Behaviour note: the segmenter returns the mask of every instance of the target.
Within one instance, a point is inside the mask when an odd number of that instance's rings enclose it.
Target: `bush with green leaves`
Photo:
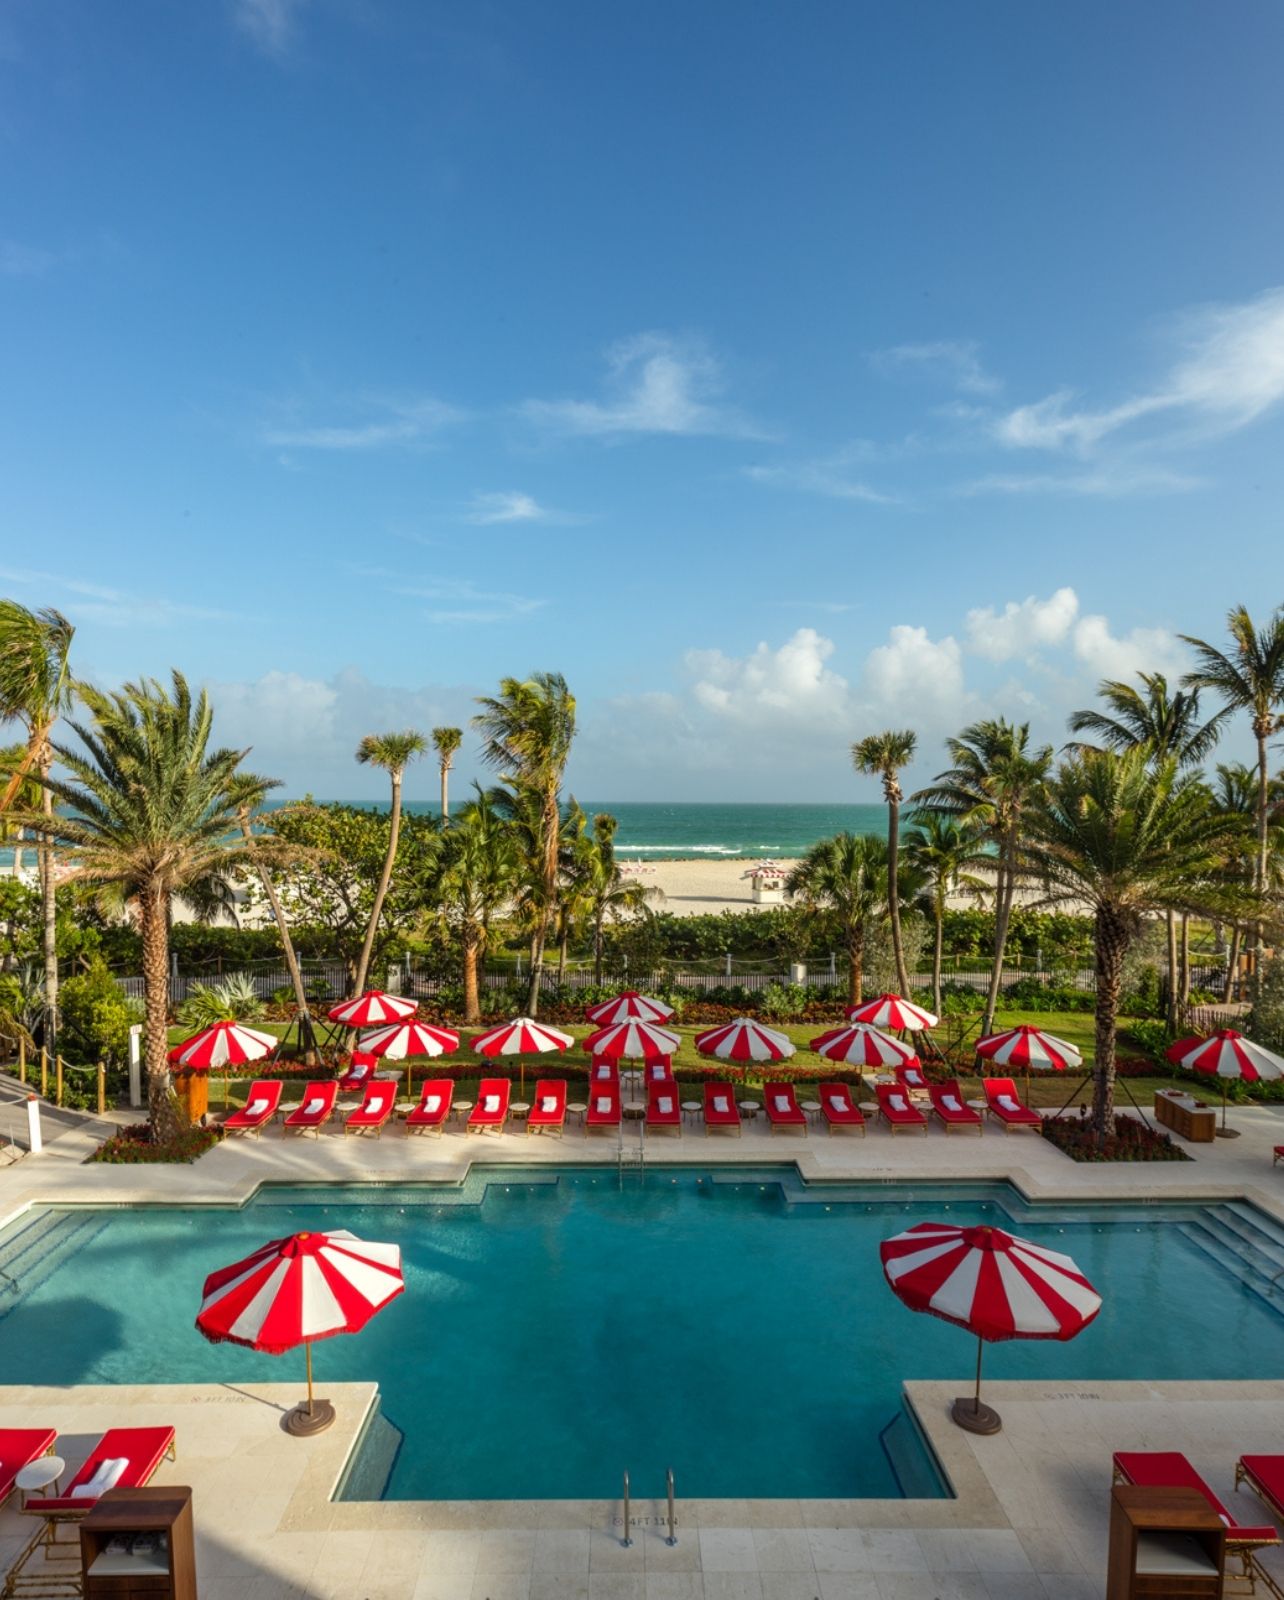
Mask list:
[[[253,1021],[263,1016],[264,1008],[250,974],[235,973],[215,984],[195,984],[176,1012],[178,1020],[185,1027],[202,1028],[224,1020]]]
[[[1284,957],[1274,955],[1263,958],[1257,981],[1252,1010],[1245,1031],[1256,1041],[1275,1051],[1284,1050]]]
[[[68,1061],[86,1065],[102,1060],[110,1067],[121,1068],[128,1062],[130,1027],[144,1019],[142,1003],[126,997],[107,969],[106,963],[99,957],[92,960],[87,971],[68,978],[60,985],[59,998],[60,1024],[59,1051]]]

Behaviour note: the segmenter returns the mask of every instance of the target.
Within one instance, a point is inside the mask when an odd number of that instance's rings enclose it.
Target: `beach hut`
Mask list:
[[[756,863],[741,875],[750,882],[752,899],[755,904],[780,905],[786,902],[786,882],[788,874],[784,868],[774,861],[764,860]]]

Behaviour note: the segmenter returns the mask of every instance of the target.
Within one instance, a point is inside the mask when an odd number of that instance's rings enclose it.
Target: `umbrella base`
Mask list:
[[[1240,1130],[1227,1127],[1218,1127],[1215,1135],[1219,1138],[1236,1138],[1240,1137]]]
[[[298,1437],[308,1437],[321,1432],[330,1427],[335,1420],[334,1406],[327,1400],[319,1399],[313,1402],[311,1412],[306,1401],[286,1413],[284,1425],[287,1432]]]
[[[969,1432],[982,1435],[992,1435],[1000,1431],[1002,1426],[1001,1420],[997,1412],[987,1404],[978,1402],[971,1396],[955,1398],[950,1416],[954,1423]]]

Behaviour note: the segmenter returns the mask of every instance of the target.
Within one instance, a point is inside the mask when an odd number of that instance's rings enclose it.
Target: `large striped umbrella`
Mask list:
[[[185,1068],[196,1072],[239,1065],[264,1058],[277,1047],[279,1040],[273,1035],[241,1025],[233,1020],[222,1020],[204,1029],[172,1048],[166,1057],[174,1069]]]
[[[935,1027],[940,1018],[916,1004],[895,994],[886,993],[871,1000],[847,1008],[846,1014],[851,1021],[868,1023],[880,1028],[912,1032]]]
[[[1248,1082],[1284,1077],[1284,1059],[1245,1037],[1236,1030],[1227,1027],[1208,1037],[1193,1037],[1177,1041],[1165,1050],[1165,1058],[1177,1065],[1226,1079],[1238,1079]],[[1219,1135],[1225,1137],[1237,1137],[1237,1130],[1229,1130],[1226,1125],[1226,1096],[1223,1082],[1223,1112]]]
[[[330,1020],[345,1026],[357,1028],[376,1026],[411,1017],[417,1009],[417,1001],[376,990],[369,990],[354,999],[342,1002],[329,1010],[327,1015]]]
[[[1030,1025],[1023,1024],[977,1041],[977,1054],[999,1066],[1024,1069],[1026,1076],[1026,1100],[1029,1096],[1029,1071],[1062,1071],[1083,1066],[1082,1053],[1067,1041]]]
[[[992,1226],[962,1226],[923,1222],[879,1245],[885,1277],[897,1296],[913,1310],[930,1313],[978,1335],[975,1396],[955,1400],[952,1415],[958,1425],[976,1433],[995,1433],[1002,1426],[996,1411],[980,1402],[982,1342],[1019,1338],[1069,1341],[1091,1322],[1101,1309],[1102,1300],[1069,1256],[1020,1239]]]
[[[731,1022],[705,1031],[697,1035],[694,1042],[700,1053],[735,1062],[779,1061],[794,1055],[795,1047],[788,1037],[749,1018],[740,1017]]]
[[[637,1020],[630,1020],[601,1028],[583,1040],[583,1047],[590,1055],[611,1060],[625,1059],[651,1061],[671,1059],[680,1047],[681,1039],[678,1035],[653,1023]]]
[[[455,1031],[416,1021],[402,1021],[380,1028],[360,1037],[360,1048],[370,1054],[392,1060],[408,1060],[413,1057],[434,1057],[453,1052],[459,1048],[460,1038]],[[412,1093],[411,1069],[408,1064],[406,1070],[407,1093]]]
[[[864,1068],[894,1068],[918,1063],[919,1057],[912,1047],[893,1038],[868,1023],[856,1023],[827,1031],[810,1042],[810,1048],[828,1060]]]
[[[633,990],[626,990],[611,999],[586,1007],[585,1018],[601,1027],[634,1019],[649,1022],[662,1022],[673,1016],[674,1008],[657,999],[643,995]]]
[[[307,1402],[286,1415],[286,1426],[293,1434],[316,1434],[335,1420],[331,1403],[313,1400],[311,1342],[339,1334],[359,1332],[376,1312],[402,1292],[401,1251],[396,1244],[361,1241],[344,1229],[327,1232],[302,1232],[269,1242],[243,1260],[213,1273],[206,1279],[195,1327],[211,1342],[233,1342],[276,1355],[305,1344],[308,1388]]]
[[[501,1024],[472,1039],[470,1047],[480,1055],[487,1057],[506,1055],[517,1055],[521,1057],[520,1080],[523,1094],[525,1055],[565,1051],[574,1043],[573,1036],[536,1022],[529,1017],[518,1017],[509,1022]]]

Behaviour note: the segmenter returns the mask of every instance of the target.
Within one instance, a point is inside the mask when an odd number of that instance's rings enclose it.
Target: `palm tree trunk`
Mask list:
[[[1268,875],[1269,835],[1268,830],[1269,808],[1269,770],[1267,744],[1267,730],[1255,724],[1258,751],[1257,850],[1254,873],[1254,889],[1259,898],[1264,896]],[[1252,993],[1256,995],[1260,976],[1263,924],[1259,915],[1252,925],[1252,960],[1250,970]]]
[[[1169,1029],[1175,1032],[1178,1026],[1178,970],[1176,920],[1176,913],[1170,909],[1166,914],[1167,958],[1167,977],[1166,1018]]]
[[[355,977],[354,990],[358,995],[364,991],[373,950],[378,924],[390,882],[399,839],[402,777],[400,770],[392,772],[392,786],[389,843]]]
[[[848,943],[849,969],[848,1005],[858,1005],[862,999],[863,981],[863,934],[859,937],[850,938]]]
[[[315,1035],[309,1011],[304,982],[285,912],[267,869],[255,858],[255,869],[270,904],[281,942],[285,961],[295,995],[300,1039],[304,1063],[309,1066],[316,1066],[318,1059]],[[242,813],[240,818],[242,833],[249,848],[254,846],[254,838],[248,813]]]
[[[466,933],[463,942],[463,980],[465,1024],[478,1024],[481,1019],[479,996],[478,966],[479,940],[473,935]]]
[[[898,873],[899,841],[899,803],[893,799],[888,802],[889,910],[894,958],[900,994],[906,998],[910,995],[909,981],[903,950],[900,914]]]
[[[1116,1039],[1117,1019],[1124,961],[1129,941],[1127,927],[1110,906],[1098,906],[1095,919],[1095,959],[1096,975],[1093,1125],[1099,1144],[1113,1131]]]
[[[600,910],[595,917],[594,926],[594,985],[600,987],[602,982],[604,934],[602,914]]]
[[[443,762],[440,767],[440,794],[441,814],[443,825],[447,822],[449,817],[448,804],[448,777],[449,767],[447,763]]]
[[[555,794],[546,796],[542,818],[544,854],[542,880],[543,895],[536,932],[532,944],[531,975],[528,989],[527,1016],[536,1017],[542,983],[544,953],[557,884],[560,816]]]
[[[1002,979],[1005,949],[1015,887],[1015,874],[1013,856],[1015,840],[1005,840],[1001,848],[996,877],[994,957],[982,1027],[983,1034],[987,1035],[993,1032],[998,998]]]
[[[942,1012],[942,963],[944,910],[943,895],[938,894],[935,901],[935,917],[933,961],[933,988],[934,1010],[939,1017]]]
[[[559,944],[558,973],[558,983],[559,989],[564,985],[569,933],[568,927],[563,923]]]
[[[151,888],[140,897],[142,960],[145,994],[144,1056],[150,1124],[154,1141],[173,1139],[181,1131],[179,1111],[167,1063],[169,993],[168,897],[158,888]]]
[[[1189,1006],[1191,986],[1190,959],[1189,917],[1186,912],[1181,915],[1181,944],[1180,953],[1181,987],[1180,997],[1182,1006]]]
[[[1238,972],[1237,974],[1241,942],[1241,925],[1237,922],[1232,925],[1223,998],[1224,1003],[1229,1003],[1234,999]]]
[[[52,1059],[57,1054],[58,1014],[58,974],[56,932],[56,887],[52,843],[48,834],[43,834],[40,847],[40,871],[43,900],[43,929],[45,1042]],[[40,769],[42,780],[47,780],[52,764],[52,753],[46,742],[41,754]],[[46,787],[42,794],[42,808],[45,816],[53,817],[53,795]]]

